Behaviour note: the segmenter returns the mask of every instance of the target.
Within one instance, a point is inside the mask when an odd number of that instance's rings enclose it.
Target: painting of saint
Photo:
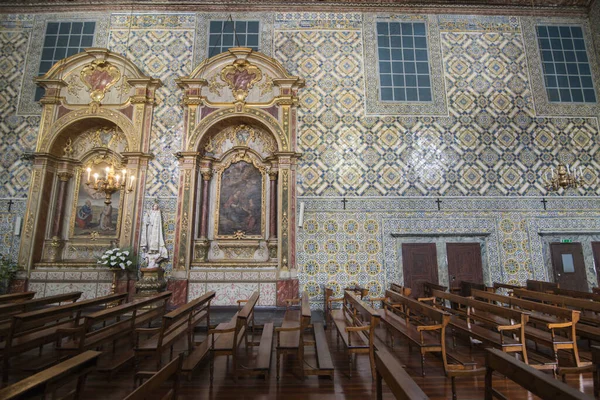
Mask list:
[[[236,231],[241,231],[247,235],[261,235],[262,219],[261,211],[262,203],[262,176],[259,170],[251,164],[241,161],[230,166],[222,172],[219,206],[218,235],[222,236],[227,235],[233,235]]]
[[[120,199],[120,192],[113,193],[112,198],[112,204],[107,205],[104,203],[105,195],[97,192],[85,184],[86,180],[84,172],[81,177],[77,195],[75,210],[73,217],[73,229],[72,231],[74,236],[88,236],[94,231],[103,236],[115,237],[117,233],[118,216]],[[103,171],[109,164],[99,164],[94,167],[95,170]]]

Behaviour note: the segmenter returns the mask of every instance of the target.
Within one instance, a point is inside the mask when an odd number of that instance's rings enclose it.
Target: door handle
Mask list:
[[[557,274],[558,277],[562,277],[561,276],[560,272],[559,274]]]

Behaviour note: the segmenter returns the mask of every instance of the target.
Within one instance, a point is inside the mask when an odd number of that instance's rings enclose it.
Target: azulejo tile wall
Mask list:
[[[521,282],[530,277],[548,278],[544,230],[596,229],[594,219],[598,219],[600,148],[597,106],[575,107],[545,104],[534,32],[534,23],[582,23],[595,76],[599,77],[593,39],[600,37],[599,28],[583,19],[497,16],[424,15],[293,12],[232,13],[233,19],[257,19],[261,22],[260,49],[282,63],[289,73],[304,77],[307,86],[301,91],[297,141],[303,154],[298,167],[298,196],[308,206],[303,228],[298,231],[298,278],[317,303],[324,283],[341,286],[358,282],[378,295],[391,280],[402,281],[401,260],[397,250],[403,233],[431,232],[456,236],[475,231],[485,234],[486,279]],[[225,13],[124,13],[105,11],[84,16],[97,21],[95,44],[129,56],[144,72],[163,81],[153,121],[150,151],[156,156],[150,162],[146,186],[145,211],[156,198],[161,206],[167,246],[172,254],[179,168],[173,153],[181,149],[182,122],[181,92],[173,80],[188,73],[206,57],[206,36],[209,20],[228,18]],[[11,214],[0,214],[2,250],[13,254],[18,239],[11,236],[13,217],[24,210],[31,165],[18,156],[35,148],[40,108],[33,100],[34,86],[32,79],[37,73],[45,22],[82,18],[81,14],[36,14],[0,16],[0,150],[5,156],[0,163],[0,212],[5,209],[4,200],[19,199]],[[400,20],[408,18],[426,21],[432,64],[436,69],[436,102],[426,106],[388,106],[378,101],[374,29],[375,20]],[[557,196],[545,193],[541,177],[559,161],[583,167],[585,185]],[[236,271],[222,275],[193,279],[189,294],[207,290],[208,280],[221,288],[236,282]],[[249,273],[240,277],[239,294],[258,284],[266,297],[273,298],[275,276],[268,282]],[[57,283],[58,277],[39,276],[33,281],[40,286],[44,279]],[[548,196],[548,211],[544,211],[540,196]],[[434,200],[439,196],[442,200],[440,212]],[[595,5],[591,12],[598,15],[600,6]],[[588,270],[588,281],[594,282],[592,272]],[[584,235],[587,244],[593,237]],[[348,199],[345,209],[342,196]]]

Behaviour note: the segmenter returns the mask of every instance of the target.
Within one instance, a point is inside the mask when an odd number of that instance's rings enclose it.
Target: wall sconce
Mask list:
[[[87,169],[87,180],[86,185],[98,192],[106,194],[104,203],[108,205],[111,204],[111,197],[114,192],[121,190],[126,190],[127,194],[132,191],[134,186],[135,176],[131,175],[129,178],[129,185],[127,185],[126,178],[126,169],[122,169],[121,174],[115,174],[114,168],[112,167],[106,167],[104,176],[102,179],[97,172],[92,175],[92,170],[89,166]],[[90,180],[93,175],[94,181]]]

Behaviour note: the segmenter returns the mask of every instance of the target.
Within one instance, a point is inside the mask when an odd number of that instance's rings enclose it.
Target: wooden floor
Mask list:
[[[342,345],[337,350],[335,332],[329,329],[327,333],[331,352],[335,367],[335,376],[332,381],[325,377],[308,376],[303,382],[296,375],[294,357],[289,355],[282,365],[281,380],[277,383],[275,352],[273,352],[271,375],[265,382],[262,378],[240,378],[235,385],[229,371],[226,357],[218,357],[215,362],[215,376],[212,388],[209,381],[209,367],[208,361],[202,363],[195,372],[191,380],[182,379],[182,399],[216,399],[220,400],[235,399],[313,399],[317,400],[336,399],[376,399],[374,382],[371,377],[368,355],[358,355],[354,361],[353,377],[349,377],[349,361]],[[451,399],[451,391],[450,380],[444,376],[440,359],[429,353],[426,357],[425,368],[426,378],[420,377],[420,356],[417,350],[410,352],[406,344],[397,338],[395,346],[392,350],[418,384],[431,399]],[[83,399],[121,399],[133,390],[133,365],[128,365],[116,374],[110,383],[105,376],[97,373],[91,375],[88,379]],[[484,377],[457,379],[458,399],[483,399]],[[511,399],[533,399],[537,398],[511,382],[499,376],[494,378],[494,386]],[[585,374],[581,377],[572,376],[567,384],[591,395],[593,391],[591,374]],[[37,352],[31,352],[26,358],[22,358],[19,364],[37,363]],[[469,346],[458,344],[458,350],[465,355],[469,355]],[[384,383],[384,399],[394,399]],[[384,341],[386,333],[383,329],[379,329],[378,337]],[[140,370],[152,370],[151,365],[142,363]],[[174,350],[184,349],[185,345],[182,340]],[[25,375],[13,374],[11,382]],[[198,341],[206,335],[201,332],[196,335]],[[168,351],[162,360],[168,361]],[[306,362],[314,363],[310,356]],[[476,356],[477,361],[484,361]]]

